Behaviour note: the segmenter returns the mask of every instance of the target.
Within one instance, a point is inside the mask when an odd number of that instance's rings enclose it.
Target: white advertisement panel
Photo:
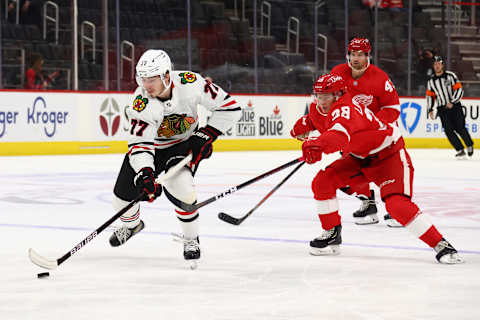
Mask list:
[[[0,93],[0,142],[29,141],[54,141],[69,140],[75,135],[77,126],[76,120],[78,110],[77,105],[73,103],[74,99],[70,96],[63,94],[48,94],[44,95],[36,93],[14,92]]]
[[[438,117],[433,120],[427,117],[426,99],[418,98],[401,98],[400,101],[401,105],[400,109],[399,126],[402,130],[402,133],[405,138],[444,138],[445,136],[440,120]],[[473,138],[480,138],[480,123],[479,119],[480,111],[480,100],[472,99],[462,99],[463,110],[466,117],[465,120],[467,129],[472,137]]]
[[[0,142],[18,142],[35,141],[39,142],[74,141],[93,141],[126,140],[124,126],[124,109],[131,95],[125,94],[99,94],[77,93],[5,92],[0,92]]]
[[[222,138],[227,139],[261,139],[284,138],[290,138],[290,131],[295,121],[305,113],[307,103],[311,97],[305,96],[249,96],[243,95],[241,96],[234,96],[242,108],[242,116],[235,124]]]

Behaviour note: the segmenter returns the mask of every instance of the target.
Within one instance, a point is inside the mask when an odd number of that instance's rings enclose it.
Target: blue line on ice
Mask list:
[[[255,241],[272,242],[300,243],[304,244],[309,242],[308,240],[288,239],[255,237],[223,235],[216,235],[202,234],[201,237],[237,240]],[[83,231],[93,231],[92,229],[81,227],[71,227],[57,226],[39,225],[17,224],[0,224],[0,227],[9,228],[16,228],[39,229],[60,230]],[[380,248],[402,250],[425,251],[430,251],[430,248],[422,247],[397,246],[354,243],[341,243],[345,246],[372,248]],[[170,236],[171,232],[153,232],[145,231],[141,234],[162,235]],[[480,255],[480,251],[468,250],[459,250],[459,253]]]

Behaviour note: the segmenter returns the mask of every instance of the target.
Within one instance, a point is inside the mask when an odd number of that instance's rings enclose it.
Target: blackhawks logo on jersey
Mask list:
[[[157,133],[159,137],[164,137],[169,138],[173,136],[182,134],[188,130],[195,121],[195,119],[184,114],[178,115],[180,114],[174,114],[167,116],[165,116],[159,128],[158,129]]]
[[[148,98],[143,98],[142,95],[137,95],[133,102],[133,109],[139,112],[143,111],[146,107],[148,103]]]
[[[195,74],[191,72],[184,72],[179,74],[181,78],[181,82],[182,84],[191,83],[195,82],[196,80],[197,79]]]

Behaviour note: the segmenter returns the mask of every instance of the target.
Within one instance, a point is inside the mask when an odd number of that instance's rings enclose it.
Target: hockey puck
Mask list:
[[[49,277],[50,273],[49,275],[49,272],[43,272],[45,273],[41,273],[37,274],[38,279],[39,278],[42,278]]]

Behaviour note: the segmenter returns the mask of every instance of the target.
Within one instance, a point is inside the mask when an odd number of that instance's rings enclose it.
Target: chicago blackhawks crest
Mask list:
[[[196,79],[197,79],[195,74],[191,72],[184,72],[179,74],[180,78],[181,76],[181,83],[183,84],[192,83],[196,81]]]
[[[136,96],[133,102],[133,109],[139,112],[143,111],[146,107],[148,103],[148,98],[143,98],[142,95],[137,95],[139,96]]]
[[[157,133],[159,137],[166,137],[168,138],[173,136],[182,134],[188,130],[195,121],[195,119],[184,114],[178,115],[180,114],[171,114],[173,115],[165,116],[159,128],[158,129]]]

